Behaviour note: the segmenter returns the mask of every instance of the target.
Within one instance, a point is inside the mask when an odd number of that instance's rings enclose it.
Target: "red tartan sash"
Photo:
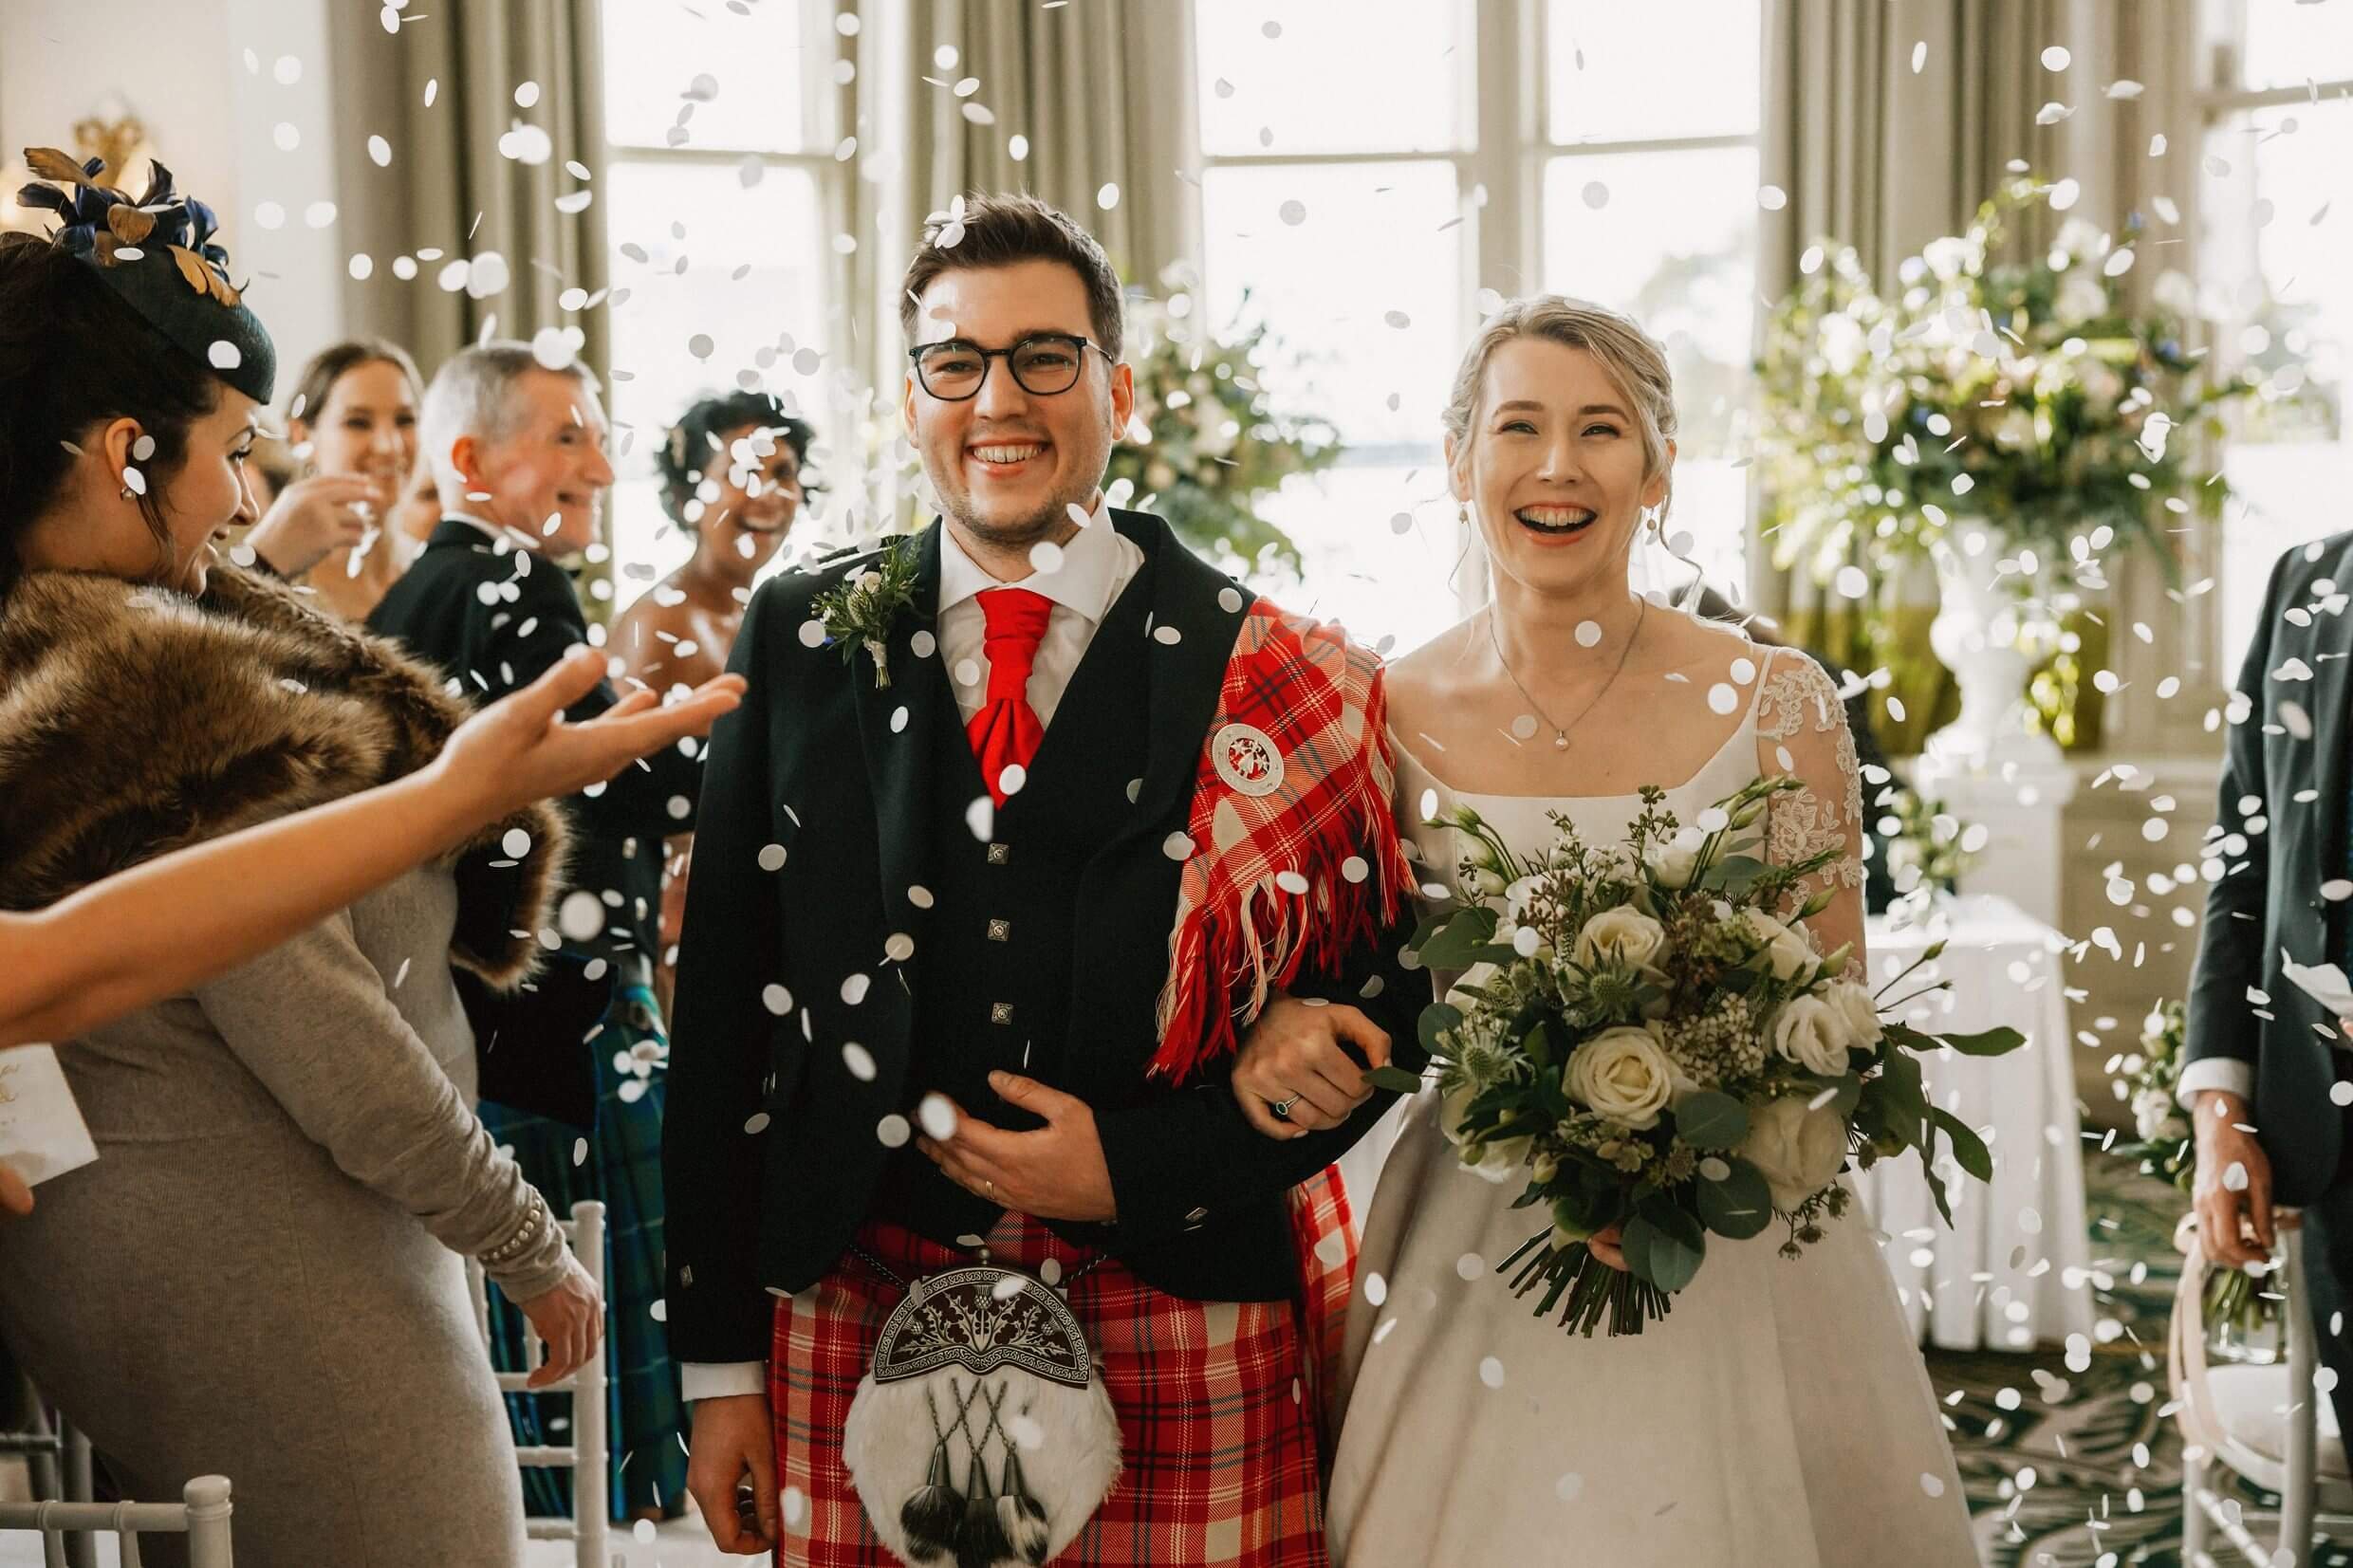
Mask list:
[[[1240,627],[1201,756],[1184,839],[1170,846],[1185,857],[1167,981],[1158,1002],[1158,1045],[1150,1072],[1177,1083],[1238,1044],[1236,1025],[1254,1022],[1272,989],[1290,984],[1305,961],[1331,968],[1394,917],[1413,882],[1392,816],[1393,766],[1386,738],[1384,688],[1378,655],[1348,641],[1340,628],[1292,617],[1263,599],[1252,604]]]

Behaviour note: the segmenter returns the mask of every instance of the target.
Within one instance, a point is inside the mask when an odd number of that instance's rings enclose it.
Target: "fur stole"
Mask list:
[[[430,761],[469,710],[428,668],[397,647],[312,609],[287,585],[220,564],[201,600],[94,573],[29,572],[0,604],[0,908],[30,910],[156,856],[402,777]],[[461,908],[451,960],[499,991],[513,991],[533,974],[569,841],[560,811],[543,802],[480,832],[442,861],[457,874]],[[529,835],[530,849],[518,862],[502,852],[504,834],[518,827]]]

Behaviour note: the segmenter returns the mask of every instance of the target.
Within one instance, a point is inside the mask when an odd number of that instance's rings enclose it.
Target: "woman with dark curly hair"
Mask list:
[[[612,644],[628,676],[658,691],[695,686],[724,673],[755,578],[778,553],[810,489],[806,467],[813,431],[767,394],[741,392],[696,401],[668,434],[657,455],[665,512],[695,541],[691,560],[635,601],[617,622]],[[671,997],[672,965],[682,921],[688,852],[683,835],[665,862],[657,987],[666,1010]]]

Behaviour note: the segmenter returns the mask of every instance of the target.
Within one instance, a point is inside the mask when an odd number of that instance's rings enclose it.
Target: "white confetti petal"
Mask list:
[[[750,1135],[756,1135],[766,1131],[772,1119],[768,1112],[756,1112],[744,1122],[743,1131]]]
[[[577,944],[591,941],[602,932],[605,927],[605,908],[595,894],[586,890],[576,890],[565,895],[559,908],[557,925],[564,937]]]
[[[841,987],[841,998],[845,1005],[856,1005],[862,1004],[868,992],[871,983],[869,977],[863,973],[853,973],[844,979]]]
[[[943,1141],[954,1136],[957,1126],[956,1113],[953,1104],[942,1096],[934,1093],[925,1095],[917,1107],[917,1119],[925,1134],[935,1141]]]
[[[876,1079],[878,1070],[873,1055],[863,1046],[855,1042],[845,1042],[841,1049],[845,1069],[859,1081],[871,1082]]]
[[[784,1016],[792,1010],[793,1004],[789,990],[780,984],[770,984],[764,987],[761,995],[763,1006],[774,1016]]]
[[[910,1123],[903,1116],[894,1114],[882,1117],[877,1127],[878,1141],[886,1148],[897,1149],[904,1146],[911,1140],[912,1129]]]
[[[784,845],[770,842],[758,852],[757,862],[761,870],[771,873],[780,870],[787,863],[787,852]]]

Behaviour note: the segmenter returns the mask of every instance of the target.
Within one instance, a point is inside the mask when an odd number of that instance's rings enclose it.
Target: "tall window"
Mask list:
[[[2344,7],[2253,6],[2212,0],[2205,18],[2206,129],[2199,158],[2198,306],[2216,326],[2214,353],[2221,367],[2258,369],[2266,378],[2258,399],[2235,418],[2224,451],[2224,472],[2235,494],[2226,512],[2217,574],[2226,680],[2256,630],[2269,566],[2290,544],[2339,530],[2345,525],[2332,499],[2353,490],[2353,427],[2347,420],[2348,376],[2353,374],[2353,275],[2343,260],[2353,247],[2353,187],[2346,179],[2341,150],[2353,141],[2353,14]]]
[[[1238,318],[1266,323],[1282,345],[1262,379],[1278,408],[1329,417],[1346,447],[1334,470],[1288,482],[1265,509],[1300,544],[1306,568],[1301,606],[1408,650],[1456,619],[1464,542],[1443,474],[1438,418],[1460,354],[1481,317],[1506,295],[1545,288],[1629,310],[1671,349],[1683,424],[1674,522],[1715,581],[1737,583],[1743,571],[1747,499],[1730,452],[1746,397],[1753,295],[1761,24],[1755,0],[1666,0],[1631,20],[1584,4],[1482,8],[1462,0],[1356,0],[1346,7],[1263,0],[1195,0],[1206,304],[1214,330]],[[1670,565],[1655,559],[1647,580],[1665,581]]]
[[[1674,375],[1680,429],[1669,536],[1688,535],[1687,554],[1720,589],[1744,584],[1749,489],[1733,452],[1746,422],[1755,304],[1762,27],[1757,6],[1711,0],[1653,0],[1640,8],[1549,0],[1544,16],[1543,281],[1545,288],[1626,310],[1667,347]]]
[[[830,253],[849,172],[838,146],[834,17],[829,7],[764,5],[756,8],[649,6],[639,0],[605,0],[602,9],[607,169],[602,183],[611,254],[611,406],[619,483],[611,499],[617,610],[690,555],[693,544],[660,509],[653,454],[670,426],[697,397],[741,389],[772,392],[791,408],[819,409],[819,379],[840,361],[843,332]]]

